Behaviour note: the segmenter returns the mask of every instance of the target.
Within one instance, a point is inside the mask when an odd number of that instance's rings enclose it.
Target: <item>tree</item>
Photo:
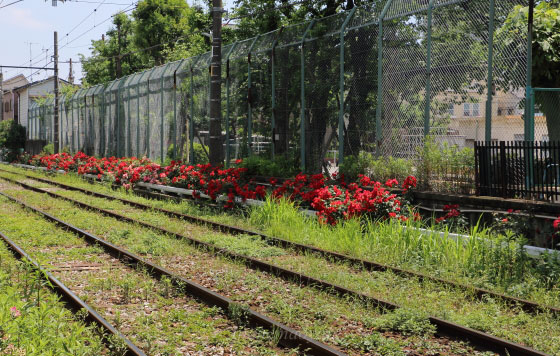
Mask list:
[[[202,37],[202,32],[208,31],[209,27],[208,16],[203,14],[200,8],[191,7],[183,0],[144,0],[139,2],[132,15],[134,22],[134,43],[137,48],[147,49],[141,53],[144,63],[150,66],[163,64],[167,58],[162,50],[164,44],[168,52],[173,50],[176,43],[181,43],[188,48],[198,48],[199,50],[203,48],[200,44]]]
[[[548,1],[539,1],[534,10],[532,53],[532,87],[560,88],[560,0],[550,0]],[[525,38],[528,24],[528,7],[517,6],[509,15],[503,28],[499,30],[498,36],[505,36],[504,46],[510,47],[512,51],[523,52],[523,47],[527,44],[517,38]],[[560,141],[560,94],[551,92],[536,92],[535,101],[546,117],[549,137],[550,141]],[[523,83],[516,82],[514,78],[506,77],[499,81],[502,88],[515,89],[522,87]],[[525,61],[516,61],[510,72],[523,72]]]
[[[88,59],[84,55],[80,55],[82,63],[82,70],[84,74],[83,84],[88,85],[94,85],[108,82],[118,78],[117,67],[117,56],[124,55],[121,60],[121,75],[125,76],[141,70],[145,67],[141,58],[138,53],[133,53],[136,49],[133,43],[134,33],[134,28],[133,21],[130,17],[123,13],[119,13],[114,17],[113,22],[114,26],[107,33],[105,40],[101,39],[92,41],[92,54]],[[118,29],[120,26],[120,40]]]

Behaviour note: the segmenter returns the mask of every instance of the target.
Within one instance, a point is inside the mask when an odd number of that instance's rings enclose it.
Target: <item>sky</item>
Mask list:
[[[61,62],[68,62],[72,57],[75,83],[79,83],[82,76],[81,66],[78,61],[80,53],[87,56],[90,54],[91,40],[97,40],[111,28],[112,22],[110,16],[120,11],[133,8],[136,0],[77,0],[67,1],[63,3],[59,1],[56,7],[52,7],[52,0],[24,0],[5,7],[16,0],[0,0],[0,27],[2,31],[0,38],[0,65],[29,66],[31,57],[33,66],[43,67],[50,61],[53,54],[54,31],[58,31],[59,45],[59,77],[67,80],[69,73],[69,64]],[[21,73],[31,79],[30,74],[35,73],[32,77],[33,81],[39,80],[54,75],[52,71],[42,71],[15,69],[11,70],[3,68],[4,80]],[[204,2],[200,0],[186,0],[191,5]],[[225,6],[233,1],[224,1]],[[53,67],[51,62],[47,67]]]

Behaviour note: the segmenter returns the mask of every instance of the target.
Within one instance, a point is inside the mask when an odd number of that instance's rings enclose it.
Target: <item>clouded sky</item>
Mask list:
[[[53,32],[58,30],[59,44],[59,58],[61,62],[66,62],[72,57],[74,75],[78,82],[82,76],[80,63],[76,63],[79,58],[78,53],[89,55],[90,51],[91,40],[96,40],[112,26],[110,16],[122,10],[132,9],[136,1],[132,0],[73,0],[62,3],[59,1],[56,7],[52,7],[52,0],[26,0],[4,7],[17,0],[0,0],[0,28],[3,32],[0,36],[0,65],[28,66],[30,58],[30,48],[33,66],[43,66],[50,61],[53,54]],[[49,73],[17,69],[11,70],[3,69],[5,80],[21,73],[29,77],[33,72],[33,81],[42,79],[53,74],[51,70]],[[69,72],[69,64],[61,63],[59,67],[60,78],[67,79]],[[187,0],[189,4],[203,3],[203,0]],[[47,66],[52,68],[52,63]]]

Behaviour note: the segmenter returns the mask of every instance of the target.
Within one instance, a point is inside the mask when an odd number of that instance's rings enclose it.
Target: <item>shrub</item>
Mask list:
[[[203,145],[198,143],[194,143],[193,145],[194,149],[194,159],[197,165],[198,164],[205,164],[209,163],[209,158],[207,154],[208,150],[209,150],[208,146]]]
[[[273,159],[271,159],[254,155],[247,158],[245,158],[239,166],[247,169],[247,174],[253,176],[276,177],[291,177],[299,173],[299,168],[296,160],[292,157],[283,155],[277,156]]]
[[[45,154],[50,155],[54,154],[54,145],[53,143],[49,143],[43,147],[42,152]]]
[[[371,163],[374,159],[370,153],[364,152],[360,152],[358,156],[348,156],[344,157],[344,160],[339,169],[339,174],[344,177],[346,181],[352,182],[357,180],[360,174],[367,174],[368,169],[371,165]]]
[[[17,123],[13,120],[7,120],[0,122],[0,152],[4,151],[0,158],[5,159],[9,161],[13,161],[17,156],[18,152],[17,151],[24,148],[25,144],[26,136],[26,132],[25,128]]]
[[[400,182],[415,172],[414,161],[401,158],[395,158],[391,156],[374,158],[372,154],[365,152],[360,152],[359,156],[350,156],[346,157],[340,167],[340,173],[344,175],[345,180],[350,181],[356,181],[360,174],[367,175],[376,180],[382,182],[392,179],[396,179]]]

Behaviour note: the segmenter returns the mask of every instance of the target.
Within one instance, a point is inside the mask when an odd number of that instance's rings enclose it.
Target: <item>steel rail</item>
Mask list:
[[[72,311],[77,312],[84,309],[88,312],[85,320],[90,324],[95,323],[103,329],[121,339],[125,343],[128,350],[126,355],[131,356],[146,356],[146,354],[142,351],[90,306],[81,299],[64,284],[48,271],[44,269],[27,253],[23,249],[1,232],[0,237],[12,252],[16,258],[27,260],[35,270],[39,271],[43,278],[50,282],[50,288],[55,291]],[[103,337],[103,342],[108,343],[107,338]]]
[[[123,221],[141,226],[190,242],[196,247],[205,249],[217,256],[223,256],[240,261],[250,268],[272,274],[292,283],[296,281],[300,284],[314,287],[320,290],[336,294],[345,297],[349,297],[390,310],[401,308],[397,304],[367,295],[359,292],[290,270],[250,257],[238,254],[202,241],[161,228],[141,221],[83,203],[12,179],[0,176],[0,179],[19,185],[26,189],[69,202],[83,209],[90,210]],[[441,335],[447,335],[470,341],[483,349],[492,351],[505,356],[547,356],[547,354],[522,345],[481,332],[437,317],[429,316],[430,322],[436,326],[436,332]],[[84,233],[90,234],[68,224],[69,229],[74,228]],[[50,217],[60,222],[58,218]],[[40,212],[48,217],[47,213]],[[0,191],[0,195],[6,195]],[[18,201],[21,205],[25,203]]]
[[[226,312],[231,307],[237,305],[234,301],[199,284],[175,274],[168,270],[138,256],[99,237],[70,224],[1,191],[0,195],[14,202],[31,211],[85,239],[88,244],[100,246],[111,255],[129,265],[144,267],[152,276],[159,279],[166,277],[170,279],[174,285],[180,287],[185,293],[197,298],[211,306],[217,306]],[[247,318],[251,326],[262,327],[280,334],[279,344],[288,348],[296,347],[307,354],[322,356],[323,355],[342,356],[346,354],[307,336],[254,310],[246,308]]]
[[[401,276],[418,278],[420,280],[428,280],[472,292],[477,298],[482,300],[486,296],[497,298],[513,306],[519,306],[525,311],[532,313],[542,311],[551,313],[555,315],[560,315],[560,308],[543,305],[527,300],[513,297],[488,290],[455,282],[441,278],[431,276],[421,273],[390,266],[368,260],[361,259],[307,245],[294,242],[260,233],[194,216],[148,205],[65,184],[17,172],[16,173],[0,168],[1,171],[22,176],[69,190],[76,191],[100,198],[121,202],[139,209],[156,211],[171,217],[210,227],[218,231],[231,234],[241,234],[257,236],[273,245],[306,253],[312,253],[328,259],[353,265],[369,271],[391,271]]]

